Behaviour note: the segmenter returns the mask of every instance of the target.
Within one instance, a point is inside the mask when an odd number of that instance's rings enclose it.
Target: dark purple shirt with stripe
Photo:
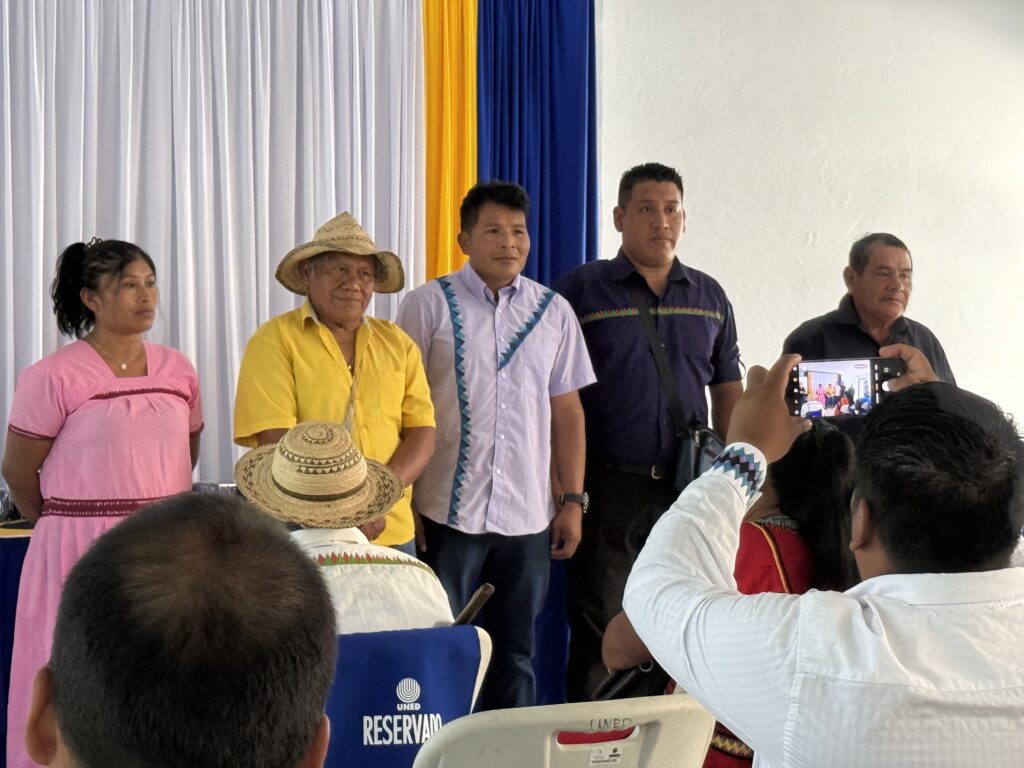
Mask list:
[[[580,392],[586,415],[588,453],[592,459],[603,459],[626,464],[672,466],[678,442],[648,340],[629,292],[629,284],[635,280],[648,291],[657,329],[672,365],[684,411],[707,424],[708,417],[705,387],[741,379],[740,364],[733,310],[722,288],[713,278],[674,259],[664,295],[659,299],[647,287],[646,282],[621,251],[614,259],[583,264],[562,278],[554,288],[570,302],[580,322],[598,381]]]

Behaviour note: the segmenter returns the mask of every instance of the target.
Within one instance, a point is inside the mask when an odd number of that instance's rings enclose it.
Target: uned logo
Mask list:
[[[395,691],[398,701],[395,709],[401,714],[363,715],[363,746],[382,746],[422,744],[443,725],[441,713],[420,713],[421,705],[418,701],[421,695],[421,689],[417,680],[410,677],[401,680],[396,686]],[[410,712],[417,712],[417,714],[406,714]]]
[[[396,687],[396,694],[399,701],[397,709],[401,711],[415,711],[421,709],[418,702],[421,692],[419,684],[415,679],[409,677],[401,680]]]

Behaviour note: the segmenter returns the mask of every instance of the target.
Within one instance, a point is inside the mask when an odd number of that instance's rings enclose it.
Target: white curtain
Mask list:
[[[68,340],[58,335],[47,295],[56,257],[66,244],[95,236],[135,241],[155,259],[161,290],[161,309],[149,339],[177,347],[194,362],[200,377],[206,416],[198,479],[229,482],[236,454],[230,439],[235,382],[244,345],[259,324],[299,302],[272,278],[276,265],[289,249],[310,239],[318,226],[342,210],[350,210],[379,245],[402,257],[410,288],[424,280],[424,109],[421,5],[419,0],[245,0],[3,0],[0,4],[0,320],[3,344],[0,396],[5,422],[19,371]],[[379,317],[393,317],[400,295],[377,297],[370,311]]]

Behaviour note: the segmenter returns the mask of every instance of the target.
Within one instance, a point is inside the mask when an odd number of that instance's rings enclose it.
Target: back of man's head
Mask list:
[[[1024,524],[1024,449],[1013,420],[990,401],[950,385],[939,382],[915,385],[889,397],[866,418],[857,451],[858,486],[855,498],[864,497],[881,546],[896,569],[908,573],[966,572],[1006,567]]]
[[[100,538],[70,573],[63,592],[50,662],[53,678],[53,704],[61,734],[78,765],[87,768],[123,766],[297,766],[317,736],[326,697],[333,679],[336,645],[333,611],[326,588],[312,561],[303,555],[280,524],[240,499],[218,494],[185,494],[144,509]]]
[[[649,181],[658,182],[671,182],[678,188],[681,200],[684,193],[683,182],[678,170],[660,163],[651,162],[635,166],[627,170],[621,177],[618,192],[617,204],[619,208],[626,209],[631,198],[633,188],[638,184]]]

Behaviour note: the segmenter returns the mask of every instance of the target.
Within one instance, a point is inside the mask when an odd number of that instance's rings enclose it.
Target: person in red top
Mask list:
[[[853,445],[849,437],[825,420],[816,420],[811,429],[797,438],[787,455],[768,467],[768,481],[741,528],[734,575],[738,591],[747,595],[768,592],[800,594],[811,589],[844,591],[859,581],[850,548],[850,498],[854,482]],[[611,669],[628,669],[652,658],[624,613],[617,614],[604,633],[602,649],[603,661]],[[736,768],[752,764],[753,751],[718,722],[703,768]]]

